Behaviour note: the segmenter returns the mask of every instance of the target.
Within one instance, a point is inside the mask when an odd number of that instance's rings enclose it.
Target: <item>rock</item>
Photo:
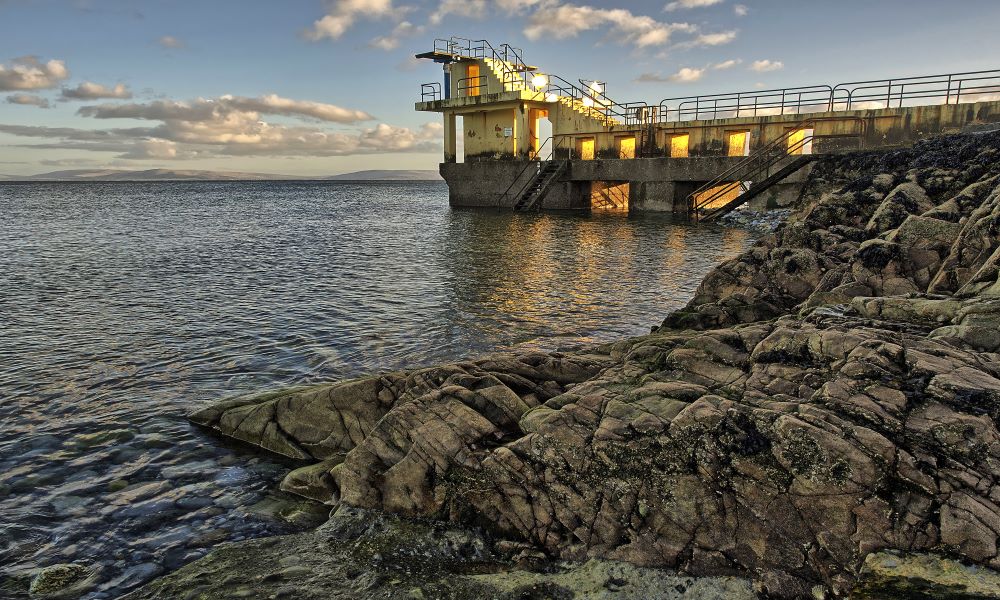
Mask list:
[[[371,512],[341,509],[325,524],[313,532],[228,544],[215,549],[208,555],[126,596],[123,600],[179,598],[193,592],[202,598],[233,598],[245,591],[247,597],[286,597],[304,600],[319,600],[333,597],[446,598],[461,600],[536,598],[607,598],[652,597],[677,600],[756,599],[748,580],[734,577],[691,578],[660,569],[639,567],[619,562],[593,559],[582,563],[552,563],[544,559],[541,571],[528,571],[514,567],[511,560],[495,554],[482,534],[444,527],[439,523],[415,522]]]
[[[107,487],[108,491],[113,493],[123,490],[129,486],[129,482],[125,479],[114,479],[108,483]]]
[[[292,493],[328,504],[334,504],[338,501],[336,485],[330,473],[333,468],[343,462],[343,456],[296,469],[288,473],[282,481],[280,486],[280,490]]]
[[[96,580],[96,573],[89,567],[74,563],[66,563],[48,566],[40,570],[31,580],[29,591],[30,597],[45,598],[74,598],[85,592],[93,586]]]
[[[1000,598],[1000,573],[972,566],[964,565],[956,561],[933,555],[922,554],[912,555],[901,555],[885,552],[869,554],[865,560],[859,583],[850,597],[865,600],[919,599],[962,600]]]

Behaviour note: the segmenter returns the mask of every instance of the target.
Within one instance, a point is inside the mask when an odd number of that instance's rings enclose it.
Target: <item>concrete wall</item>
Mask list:
[[[448,184],[450,205],[457,207],[498,208],[510,209],[517,200],[517,194],[537,173],[537,161],[484,161],[469,163],[441,163],[439,172]],[[584,193],[589,194],[589,181],[585,187],[564,176],[552,186],[542,202],[542,208],[549,210],[576,210],[589,208],[589,196],[585,200]]]
[[[737,162],[739,158],[717,157],[703,157],[683,160],[664,158],[595,160],[591,161],[574,160],[560,176],[558,182],[543,200],[541,208],[551,210],[576,210],[589,208],[589,181],[630,182],[630,208],[635,211],[658,212],[687,212],[686,195]],[[450,204],[454,206],[511,208],[517,199],[516,193],[529,182],[537,170],[537,161],[483,161],[464,163],[441,163],[439,172],[449,185]]]

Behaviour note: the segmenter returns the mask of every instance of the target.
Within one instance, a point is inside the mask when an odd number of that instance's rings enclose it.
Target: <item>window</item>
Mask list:
[[[672,134],[670,140],[669,157],[673,158],[688,157],[689,155],[689,140],[690,136],[688,133]]]
[[[732,131],[727,133],[726,155],[731,157],[744,156],[749,156],[750,131]]]
[[[583,160],[593,160],[595,157],[595,140],[592,136],[587,138],[578,138],[576,144],[577,148],[576,148],[578,157]]]
[[[616,138],[616,144],[618,152],[618,158],[623,159],[631,159],[635,158],[636,139],[633,135],[626,137],[622,137]]]
[[[788,150],[790,155],[812,154],[812,141],[814,130],[810,128],[792,131],[788,139]]]

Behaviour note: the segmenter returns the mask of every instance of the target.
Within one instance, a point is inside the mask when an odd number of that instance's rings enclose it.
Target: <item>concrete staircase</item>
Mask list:
[[[537,173],[521,192],[513,207],[514,212],[520,212],[530,210],[539,206],[541,201],[566,165],[566,161],[548,161],[540,166]]]
[[[504,91],[535,91],[519,77],[515,77],[516,67],[513,63],[484,57],[483,61],[490,70],[496,81],[502,84]],[[555,101],[594,121],[596,126],[605,127],[621,125],[619,120],[607,116],[595,106],[588,106],[580,99],[576,99],[566,96],[559,95]]]

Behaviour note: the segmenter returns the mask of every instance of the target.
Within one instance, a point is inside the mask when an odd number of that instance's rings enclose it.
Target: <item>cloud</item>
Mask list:
[[[755,61],[750,65],[750,69],[757,72],[768,72],[780,70],[784,68],[782,61],[773,61],[764,59],[766,60],[759,60]]]
[[[666,76],[650,73],[642,73],[635,81],[649,83],[653,82],[660,83],[668,82],[679,83],[691,83],[699,80],[704,76],[706,69],[700,68],[684,67],[672,75]]]
[[[668,3],[664,8],[665,11],[670,12],[677,10],[688,9],[702,8],[722,3],[725,0],[676,0]]]
[[[677,73],[671,75],[669,79],[674,82],[687,83],[698,81],[702,78],[705,72],[705,69],[701,69],[686,67],[680,69]]]
[[[723,45],[732,42],[737,36],[738,30],[731,30],[729,31],[704,34],[700,34],[693,39],[677,44],[677,48],[690,48],[704,46],[714,46]]]
[[[327,38],[335,40],[340,38],[355,22],[360,17],[372,19],[385,18],[394,18],[399,19],[412,9],[408,7],[397,7],[393,6],[392,0],[336,0],[331,6],[328,14],[313,23],[312,27],[303,32],[305,38],[312,41],[319,41]]]
[[[522,14],[529,9],[543,3],[544,0],[496,0],[496,5],[509,14]]]
[[[741,59],[730,59],[725,61],[724,61],[711,65],[712,70],[726,70],[731,68],[743,62]]]
[[[173,49],[177,49],[182,48],[185,46],[184,42],[173,36],[166,35],[159,38],[157,42],[160,45],[165,48]]]
[[[132,119],[151,122],[144,126],[125,128],[91,129],[0,124],[0,133],[43,140],[20,146],[33,149],[85,150],[94,152],[111,153],[124,160],[172,160],[211,157],[244,156],[331,156],[407,152],[432,152],[440,150],[442,124],[433,121],[415,129],[382,123],[353,131],[327,129],[329,123],[352,123],[372,118],[366,113],[315,102],[295,100],[270,95],[253,98],[231,96],[182,102],[165,100],[142,103],[107,104],[82,107],[77,114],[97,119]],[[279,115],[319,124],[297,123],[287,124],[269,123],[262,118],[264,114]]]
[[[428,19],[430,24],[435,25],[440,24],[444,17],[450,14],[454,14],[463,17],[480,17],[486,12],[487,8],[486,0],[440,0],[438,7],[430,15]]]
[[[732,42],[737,36],[737,30],[731,30],[729,31],[699,35],[693,42],[694,45],[699,46],[714,46],[726,44]]]
[[[414,25],[408,21],[402,21],[396,25],[390,33],[385,36],[380,36],[373,39],[370,43],[371,46],[387,51],[395,49],[399,46],[401,39],[415,35],[421,34],[426,29],[422,26],[418,26]]]
[[[61,94],[61,98],[65,100],[83,100],[106,99],[129,99],[133,97],[132,93],[125,85],[120,83],[111,88],[105,86],[100,84],[84,81],[74,88],[63,88]]]
[[[63,60],[50,60],[43,63],[35,56],[25,56],[10,60],[10,64],[0,64],[0,91],[12,91],[46,89],[53,88],[70,76]]]
[[[735,15],[741,17],[746,16],[749,12],[749,8],[745,5],[741,4],[737,4],[733,6],[733,10]]]
[[[612,38],[641,48],[666,44],[675,32],[695,32],[695,26],[685,23],[664,23],[643,15],[636,15],[625,9],[606,9],[570,4],[543,4],[529,17],[527,27],[523,30],[527,38],[534,40],[547,36],[559,39],[575,37],[582,32],[608,27]]]
[[[41,108],[50,108],[50,104],[48,100],[39,96],[30,94],[19,93],[7,96],[6,101],[9,104],[26,105],[35,106]]]
[[[261,114],[303,117],[328,122],[349,124],[375,119],[372,115],[360,110],[348,109],[332,104],[290,99],[272,94],[253,98],[226,95],[215,99],[200,99],[190,102],[163,100],[146,103],[108,104],[85,106],[78,111],[79,115],[103,119],[130,118],[135,119],[196,122],[225,120],[230,118],[245,117],[256,121]]]

